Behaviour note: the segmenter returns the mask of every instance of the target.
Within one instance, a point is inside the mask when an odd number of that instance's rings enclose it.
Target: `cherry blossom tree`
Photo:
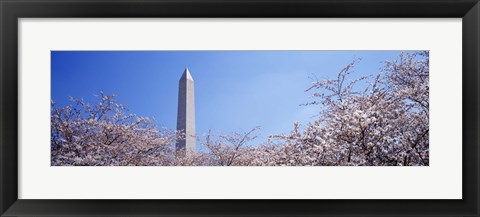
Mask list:
[[[255,158],[255,152],[254,148],[248,147],[248,142],[256,139],[258,135],[254,134],[261,128],[257,127],[245,133],[234,132],[230,134],[214,134],[210,131],[207,135],[205,139],[201,143],[207,150],[203,155],[204,161],[203,165],[218,166],[245,166],[252,165]]]
[[[318,106],[320,112],[318,119],[311,123],[307,124],[303,132],[299,132],[299,124],[296,125],[290,134],[273,136],[284,141],[284,145],[293,147],[288,155],[293,165],[429,165],[429,52],[415,52],[401,54],[398,60],[386,62],[383,71],[374,76],[372,81],[368,81],[368,77],[364,77],[348,80],[358,60],[353,61],[341,70],[336,79],[316,81],[307,90],[314,100],[306,105],[311,106]],[[367,81],[366,88],[355,88],[360,81]]]
[[[58,109],[52,100],[51,119],[51,165],[86,165],[90,166],[113,165],[127,166],[132,165],[169,165],[173,160],[173,149],[172,145],[177,139],[182,138],[182,134],[178,132],[169,130],[158,130],[152,123],[152,119],[138,116],[133,114],[126,115],[126,107],[116,102],[113,97],[100,93],[98,103],[93,105],[85,103],[82,99],[70,98],[73,104]]]

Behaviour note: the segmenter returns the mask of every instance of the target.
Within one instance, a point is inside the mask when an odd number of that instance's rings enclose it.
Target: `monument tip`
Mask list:
[[[188,79],[193,80],[193,78],[190,73],[188,67],[186,67],[183,74],[181,78],[181,80],[184,79]]]

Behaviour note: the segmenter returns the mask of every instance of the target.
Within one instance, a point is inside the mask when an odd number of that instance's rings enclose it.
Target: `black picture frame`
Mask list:
[[[119,0],[115,1],[103,0],[0,0],[1,45],[0,102],[0,216],[341,216],[479,216],[479,162],[478,135],[479,129],[479,63],[480,5],[477,0],[220,0]],[[463,19],[462,26],[463,72],[462,76],[463,135],[462,200],[30,200],[18,199],[18,147],[18,18],[34,18],[43,18],[88,17],[92,18],[145,17],[253,17],[266,18],[289,17],[360,17],[383,18],[389,17],[428,18],[458,17]]]

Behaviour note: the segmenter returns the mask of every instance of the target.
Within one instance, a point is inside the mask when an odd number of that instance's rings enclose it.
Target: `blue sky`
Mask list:
[[[128,106],[130,112],[141,116],[155,117],[157,126],[176,129],[178,82],[185,68],[189,68],[195,82],[196,132],[201,136],[209,130],[226,133],[236,131],[247,131],[257,126],[261,126],[261,139],[266,139],[269,134],[288,133],[296,121],[307,123],[313,120],[312,116],[318,113],[319,109],[312,106],[307,107],[299,105],[309,101],[309,94],[304,92],[312,82],[311,77],[323,78],[335,78],[338,71],[355,58],[362,58],[355,68],[355,77],[377,73],[382,67],[384,61],[396,59],[401,51],[51,51],[51,58],[51,97],[60,107],[69,104],[69,97],[83,98],[87,101],[95,100],[93,95],[102,91],[107,94],[116,94],[118,102]]]

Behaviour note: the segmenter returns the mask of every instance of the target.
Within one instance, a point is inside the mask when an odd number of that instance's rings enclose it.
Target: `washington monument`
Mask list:
[[[179,81],[178,103],[177,124],[177,130],[185,133],[185,139],[177,142],[176,147],[177,153],[184,155],[186,154],[187,156],[195,153],[196,148],[195,147],[196,142],[195,131],[195,114],[194,91],[194,81],[187,67],[181,77]]]

